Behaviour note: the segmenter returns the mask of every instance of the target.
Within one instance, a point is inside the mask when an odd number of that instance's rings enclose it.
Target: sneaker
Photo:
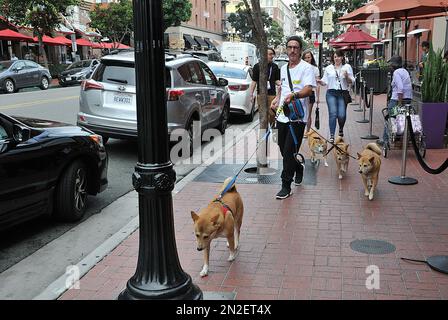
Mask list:
[[[303,176],[304,175],[300,176],[296,174],[295,176],[294,183],[296,186],[300,186],[302,184],[303,178]]]
[[[330,143],[334,143],[334,136],[331,136],[329,140]]]
[[[379,139],[376,141],[376,144],[380,145],[378,146],[383,146],[384,145],[384,141]]]
[[[339,136],[342,137],[344,136],[343,130],[342,132],[340,129],[339,134]]]
[[[284,186],[283,185],[281,189],[278,193],[277,192],[276,199],[285,199],[289,197],[292,193],[291,194],[291,189]]]

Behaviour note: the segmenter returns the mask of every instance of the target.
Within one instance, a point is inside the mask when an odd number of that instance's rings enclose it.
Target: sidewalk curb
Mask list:
[[[122,228],[108,239],[101,245],[75,265],[79,270],[79,280],[85,275],[99,262],[107,255],[111,252],[122,242],[138,229],[139,225],[139,217],[137,216],[130,221],[127,225]],[[252,130],[256,128],[259,124],[259,119],[250,125],[241,133],[221,149],[221,152],[217,152],[203,163],[197,167],[176,184],[172,194],[174,195],[181,191],[186,185],[192,181],[206,169],[210,165],[218,159],[228,150],[233,147]],[[33,298],[33,300],[57,300],[64,292],[68,290],[66,282],[71,274],[62,275],[48,286],[45,290]],[[134,190],[122,196],[122,198],[135,191]],[[117,201],[120,197],[110,204],[110,205]]]

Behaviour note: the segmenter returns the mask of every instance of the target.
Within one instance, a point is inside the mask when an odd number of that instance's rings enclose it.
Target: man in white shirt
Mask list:
[[[288,39],[286,44],[289,62],[281,68],[280,75],[279,89],[276,98],[272,101],[271,108],[276,110],[278,135],[278,143],[283,159],[283,170],[281,175],[282,181],[282,187],[276,196],[277,199],[285,199],[291,195],[291,184],[294,178],[295,185],[301,185],[303,178],[304,165],[300,165],[295,159],[294,154],[299,152],[305,129],[307,116],[307,99],[312,93],[314,87],[316,87],[316,80],[314,75],[314,71],[311,65],[301,59],[302,51],[302,41],[300,37],[291,35]],[[290,120],[283,111],[293,99],[299,99],[303,107],[304,112],[304,116],[297,120]],[[295,140],[292,134],[290,126],[294,132]],[[288,69],[291,80],[292,83],[289,82]]]

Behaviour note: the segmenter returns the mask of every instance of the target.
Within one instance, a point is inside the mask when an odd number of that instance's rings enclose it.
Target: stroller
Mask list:
[[[412,127],[420,155],[424,158],[426,154],[426,144],[419,115],[416,112],[413,106],[409,105],[396,106],[390,113],[387,107],[381,110],[384,118],[386,131],[388,134],[388,139],[384,142],[382,151],[384,158],[387,158],[388,152],[392,149],[402,149],[402,136],[404,132],[406,117],[406,108],[410,107]],[[408,140],[408,144],[412,149],[412,143],[410,137]]]

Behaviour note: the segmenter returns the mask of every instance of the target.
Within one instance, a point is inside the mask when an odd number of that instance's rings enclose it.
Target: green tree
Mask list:
[[[0,0],[0,12],[10,21],[16,24],[31,26],[33,30],[34,35],[38,37],[39,41],[39,52],[43,57],[43,63],[48,69],[48,63],[42,40],[43,35],[52,33],[58,26],[60,22],[61,15],[67,15],[67,8],[78,4],[81,0]]]
[[[108,38],[117,44],[122,42],[125,36],[133,31],[133,9],[131,0],[121,0],[117,3],[111,3],[107,6],[96,5],[94,9],[90,14],[90,27],[98,29],[103,36]]]
[[[340,27],[338,19],[348,12],[350,12],[364,5],[366,1],[364,0],[341,1],[339,0],[322,0],[323,6],[323,10],[331,9],[333,12],[334,33],[325,35],[327,39],[332,38],[340,33]],[[304,32],[306,37],[310,39],[310,12],[313,8],[320,9],[320,0],[298,0],[296,3],[289,5],[297,17],[300,30]]]
[[[273,20],[271,25],[267,31],[267,39],[269,46],[274,47],[276,47],[282,43],[283,43],[284,37],[284,33],[283,28],[279,25],[277,21]]]
[[[251,23],[250,16],[252,11],[246,7],[244,3],[239,3],[236,8],[236,13],[231,13],[228,18],[228,21],[232,27],[237,31],[239,31],[240,38],[245,42],[256,43],[255,39],[255,35],[253,31],[254,29]],[[266,12],[262,11],[261,16],[262,22],[265,29],[269,28],[272,24],[272,20]]]
[[[190,20],[191,16],[192,3],[188,0],[163,0],[164,26],[165,31],[168,27],[175,26],[179,26],[182,22],[186,22]]]

